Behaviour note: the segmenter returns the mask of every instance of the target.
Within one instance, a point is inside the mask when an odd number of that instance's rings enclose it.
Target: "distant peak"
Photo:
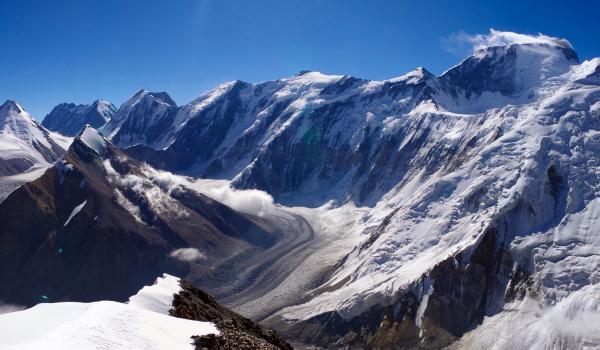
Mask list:
[[[0,107],[0,109],[5,110],[3,109],[9,110],[13,110],[19,113],[23,112],[24,110],[17,101],[13,100],[6,100]]]
[[[148,93],[148,91],[142,88],[136,92],[133,96],[135,97],[136,96],[140,96],[144,94]]]
[[[425,68],[421,66],[415,69],[415,72],[420,73],[422,75],[428,75],[432,76],[434,75]]]
[[[158,100],[162,102],[172,106],[176,106],[176,104],[175,102],[170,96],[167,92],[151,92],[153,93],[149,93],[153,96]]]
[[[162,103],[172,106],[176,106],[175,102],[170,96],[167,92],[151,92],[145,89],[141,89],[133,95],[129,100],[130,102],[134,103],[148,96]]]
[[[315,71],[309,70],[302,70],[300,71],[294,75],[297,76],[301,76],[305,75],[309,73],[313,73]]]
[[[415,84],[429,78],[434,77],[434,75],[423,67],[417,67],[417,68],[399,77],[395,78],[389,80],[389,82],[405,82],[409,84]]]
[[[109,105],[112,104],[108,101],[101,99],[97,99],[91,104],[94,105]]]

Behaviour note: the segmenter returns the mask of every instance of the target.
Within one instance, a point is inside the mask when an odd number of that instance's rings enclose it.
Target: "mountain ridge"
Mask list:
[[[161,188],[149,166],[176,174],[223,181],[227,187],[211,192],[235,202],[241,192],[271,196],[271,206],[305,219],[307,240],[279,257],[288,258],[270,260],[271,240],[254,265],[229,284],[214,288],[238,311],[245,311],[293,339],[331,348],[443,348],[452,344],[468,348],[494,346],[542,349],[557,344],[600,344],[597,334],[574,326],[593,319],[600,306],[597,298],[600,237],[594,229],[600,224],[600,172],[600,58],[582,62],[565,39],[538,37],[528,41],[481,47],[456,66],[437,77],[421,67],[395,79],[376,81],[304,71],[288,78],[254,84],[238,81],[226,83],[181,107],[162,95],[141,90],[119,109],[119,118],[103,130],[124,148],[119,157],[146,162],[138,173],[127,174],[129,167],[116,159],[105,170],[120,187],[130,175],[143,176],[151,183],[144,190]],[[139,200],[134,207],[122,200],[120,206],[142,222],[160,220],[139,212]],[[341,237],[356,245],[336,247],[332,261],[328,245],[341,244],[327,237]],[[268,211],[262,226],[285,219]],[[217,274],[241,264],[234,260],[214,270]],[[516,333],[511,339],[496,339],[497,330]],[[118,187],[131,203],[139,193]],[[105,151],[85,146],[92,158]],[[199,283],[210,274],[198,274],[193,281]],[[298,229],[300,221],[289,221],[287,226]],[[88,143],[99,145],[95,136]],[[72,147],[81,147],[80,139]]]

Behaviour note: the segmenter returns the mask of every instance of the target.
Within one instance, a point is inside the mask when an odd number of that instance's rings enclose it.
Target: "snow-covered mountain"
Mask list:
[[[508,105],[520,104],[538,100],[553,88],[542,82],[556,81],[560,85],[560,76],[569,72],[572,65],[577,64],[577,55],[566,43],[559,41],[540,44],[526,44],[482,49],[438,78],[421,67],[396,79],[384,81],[367,81],[348,76],[329,76],[316,72],[303,72],[294,77],[257,84],[251,84],[239,81],[224,84],[206,95],[178,109],[174,128],[164,134],[169,138],[153,150],[140,146],[131,149],[130,153],[155,165],[170,170],[203,177],[233,179],[236,187],[262,189],[274,196],[277,200],[293,204],[321,205],[331,199],[347,200],[372,205],[401,181],[410,181],[412,164],[423,164],[423,171],[432,172],[439,165],[454,160],[459,152],[468,152],[479,139],[474,135],[461,135],[460,129],[482,133],[471,116]]]
[[[50,132],[43,127],[15,101],[8,100],[0,106],[0,176],[3,177],[23,173],[35,167],[40,167],[47,166],[63,155],[71,140],[54,133]]]
[[[344,347],[445,346],[483,322],[484,326],[468,339],[471,347],[485,346],[493,333],[496,317],[510,327],[512,312],[530,313],[532,302],[541,313],[561,314],[563,324],[577,324],[600,308],[597,296],[600,238],[597,232],[598,149],[596,145],[600,123],[600,58],[580,63],[571,45],[564,39],[534,37],[523,42],[479,48],[474,54],[438,77],[421,68],[395,79],[371,82],[348,76],[332,76],[306,71],[290,78],[255,84],[235,80],[178,109],[170,138],[158,147],[137,145],[126,152],[156,166],[194,176],[229,179],[235,187],[263,189],[281,203],[316,207],[333,200],[336,206],[356,205],[367,208],[354,228],[362,238],[362,242],[334,267],[319,286],[306,292],[306,303],[283,309],[266,322],[308,342]],[[552,316],[527,316],[522,324],[536,324],[520,334],[526,339],[535,339],[535,329],[545,329],[547,342],[525,342],[533,347],[543,348],[549,344],[597,344],[600,340],[592,333],[571,333],[554,325]],[[508,338],[501,348],[517,344]]]
[[[11,205],[0,205],[0,220],[28,211],[18,206],[21,197],[32,196],[27,204],[48,202],[32,194],[57,193],[64,208],[56,211],[51,237],[77,233],[68,229],[86,213],[82,228],[98,224],[88,220],[101,208],[111,208],[112,218],[139,218],[144,239],[157,236],[156,229],[198,222],[173,219],[178,208],[189,212],[207,199],[197,194],[190,198],[165,189],[173,181],[204,193],[233,207],[259,207],[257,217],[241,216],[258,227],[259,237],[272,237],[268,244],[239,247],[244,253],[227,255],[229,240],[213,253],[215,264],[207,271],[199,268],[190,275],[195,283],[206,286],[235,310],[261,320],[294,340],[334,348],[529,348],[536,349],[597,347],[600,306],[600,235],[595,228],[600,226],[600,58],[582,62],[565,39],[507,33],[520,39],[478,48],[471,56],[437,77],[422,67],[397,78],[381,81],[303,71],[292,77],[255,84],[238,81],[223,84],[188,104],[179,107],[164,93],[137,92],[101,130],[122,150],[115,149],[106,139],[93,137],[84,149],[96,149],[90,154],[110,154],[91,168],[85,155],[66,157],[56,174],[71,165],[84,176],[86,185],[104,183],[102,207],[87,206],[98,201],[76,189],[82,177],[74,177],[65,200],[58,176],[51,180],[42,178],[14,193]],[[232,185],[214,188],[209,180],[196,181],[156,170],[152,167]],[[193,234],[184,237],[185,245],[176,245],[161,232],[170,249],[186,247]],[[174,256],[196,256],[194,251],[180,250]]]
[[[145,144],[160,148],[164,146],[166,140],[169,136],[169,131],[173,129],[173,121],[177,108],[176,104],[166,92],[149,92],[145,90],[141,90],[121,105],[114,117],[105,125],[101,129],[115,145],[122,147],[126,147],[138,144]]]
[[[578,64],[571,49],[560,43],[533,43],[486,48],[431,82],[430,99],[397,119],[401,126],[393,133],[400,137],[387,152],[386,159],[402,159],[408,166],[389,173],[400,177],[391,190],[385,192],[371,213],[365,217],[367,238],[340,262],[326,282],[312,292],[310,302],[280,311],[279,316],[291,328],[290,332],[322,344],[338,343],[353,347],[421,346],[436,347],[452,342],[474,328],[468,339],[458,344],[470,348],[547,348],[551,347],[568,348],[600,343],[597,333],[578,325],[592,321],[598,324],[598,282],[600,237],[594,228],[600,224],[597,217],[598,159],[597,134],[600,129],[600,85],[596,79],[600,58]],[[508,337],[499,342],[496,334],[517,329],[519,337]],[[371,172],[379,172],[387,163],[372,163]],[[479,82],[465,83],[462,76],[469,76]],[[475,328],[483,320],[484,327]]]
[[[113,117],[116,112],[116,107],[109,102],[102,100],[97,100],[90,104],[82,104],[78,105],[71,103],[62,103],[53,108],[51,112],[42,120],[42,125],[49,130],[57,132],[69,136],[76,136],[83,130],[86,125],[90,125],[95,128],[99,128],[105,124]]]

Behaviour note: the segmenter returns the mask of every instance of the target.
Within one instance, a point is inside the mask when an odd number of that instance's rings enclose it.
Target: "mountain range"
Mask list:
[[[18,119],[27,126],[0,135],[0,142],[20,134],[21,152],[2,165],[6,175],[16,176],[35,166],[46,172],[15,190],[0,204],[1,244],[2,279],[16,282],[0,287],[0,300],[31,305],[50,295],[54,300],[122,300],[163,272],[178,275],[205,289],[230,308],[276,330],[294,342],[333,348],[575,348],[600,346],[597,327],[600,323],[600,235],[596,231],[600,210],[600,57],[582,62],[568,40],[542,36],[523,42],[481,48],[438,77],[421,67],[397,78],[381,81],[303,71],[291,77],[254,84],[240,81],[225,83],[180,107],[165,92],[139,91],[117,109],[109,107],[95,125],[73,109],[99,110],[92,106],[58,105],[40,126],[17,103],[9,101],[0,108],[0,120]],[[42,127],[53,124],[52,130],[78,135],[67,149],[60,136]]]

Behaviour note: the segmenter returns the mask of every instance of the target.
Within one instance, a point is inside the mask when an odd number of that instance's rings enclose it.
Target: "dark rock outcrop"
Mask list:
[[[180,280],[182,289],[179,293],[174,295],[173,308],[168,312],[173,316],[193,320],[213,322],[221,332],[220,336],[211,335],[205,336],[193,336],[194,344],[197,350],[205,349],[226,350],[242,349],[275,350],[292,350],[291,345],[273,331],[259,325],[248,319],[233,312],[217,303],[215,299],[203,291],[195,287],[186,281]]]

